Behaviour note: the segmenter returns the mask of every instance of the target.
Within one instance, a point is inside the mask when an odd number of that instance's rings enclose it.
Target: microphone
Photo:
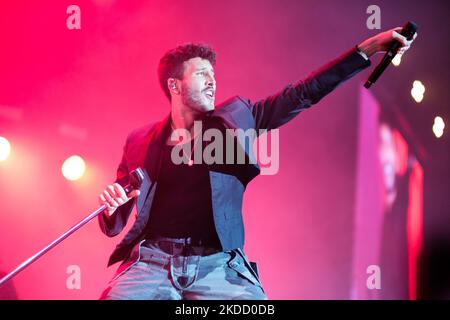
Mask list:
[[[401,45],[397,40],[394,40],[393,43],[383,58],[370,75],[365,84],[364,83],[364,87],[368,89],[374,84],[390,63],[397,53],[397,52]],[[408,40],[411,40],[416,32],[418,27],[414,22],[408,21],[403,27],[400,33],[402,35]]]
[[[130,180],[129,184],[124,187],[123,186],[124,191],[128,198],[129,195],[133,190],[140,189],[142,184],[144,180],[149,180],[148,176],[144,171],[144,170],[139,167],[129,173],[129,180]],[[103,212],[108,209],[108,205],[104,204],[97,210]]]
[[[140,188],[142,183],[144,179],[144,174],[143,169],[139,168],[137,168],[130,173],[130,183],[126,186],[125,186],[124,190],[127,195],[133,191],[133,190],[138,189]]]

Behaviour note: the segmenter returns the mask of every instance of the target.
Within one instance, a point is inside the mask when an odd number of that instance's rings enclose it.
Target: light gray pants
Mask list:
[[[182,249],[173,248],[171,253],[164,252],[157,242],[144,246],[140,242],[133,250],[129,259],[122,263],[117,272],[102,295],[100,299],[123,300],[200,300],[204,299],[211,300],[228,300],[232,299],[245,300],[258,300],[267,299],[257,275],[252,270],[246,257],[241,256],[242,251],[235,250],[215,253],[208,255],[184,255]]]

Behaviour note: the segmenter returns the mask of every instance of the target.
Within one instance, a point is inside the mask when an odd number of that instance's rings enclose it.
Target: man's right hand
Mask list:
[[[131,199],[135,197],[139,196],[140,192],[139,190],[134,190],[127,196],[122,186],[117,183],[112,184],[114,185],[108,185],[105,190],[101,193],[99,197],[99,201],[100,205],[105,205],[108,207],[105,211],[105,215],[110,216],[114,213],[119,206],[127,202]]]

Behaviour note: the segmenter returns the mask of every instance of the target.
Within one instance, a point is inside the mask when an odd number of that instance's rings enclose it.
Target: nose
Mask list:
[[[214,76],[210,74],[209,73],[206,79],[206,84],[207,86],[211,86],[215,88],[216,82]]]

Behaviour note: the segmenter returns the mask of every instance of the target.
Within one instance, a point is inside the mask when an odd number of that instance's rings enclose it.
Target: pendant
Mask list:
[[[192,166],[194,162],[192,159],[189,159],[188,164],[190,166]]]

